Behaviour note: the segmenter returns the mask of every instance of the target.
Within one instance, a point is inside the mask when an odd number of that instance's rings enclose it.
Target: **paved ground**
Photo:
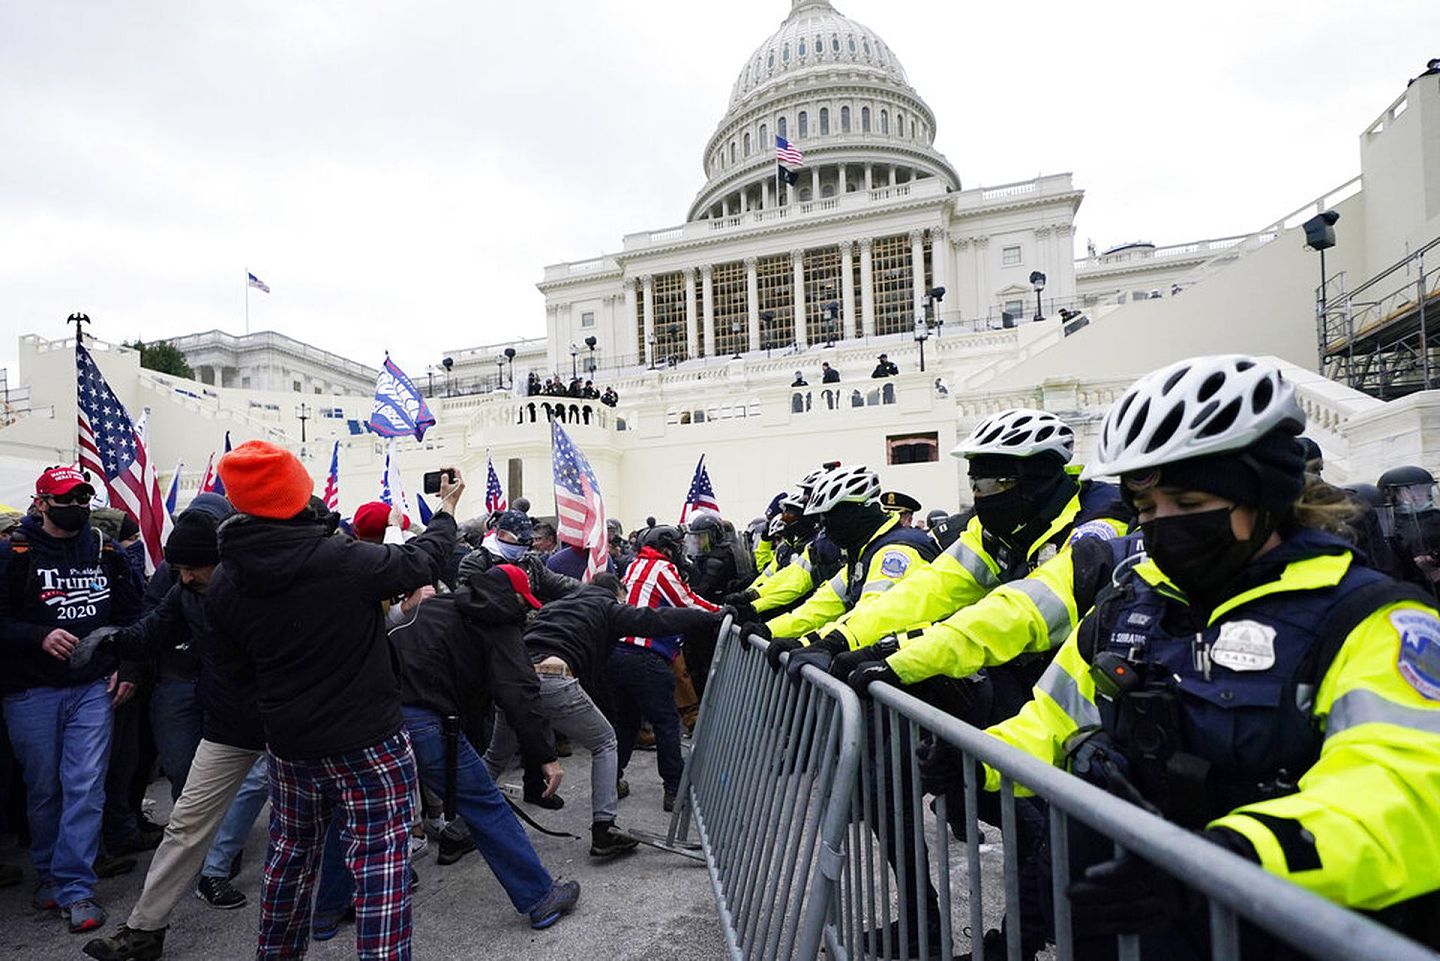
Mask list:
[[[613,863],[597,863],[588,857],[589,795],[589,758],[579,751],[564,763],[567,777],[561,791],[569,803],[558,813],[526,807],[545,826],[584,836],[584,840],[553,838],[530,832],[543,863],[555,874],[580,880],[583,895],[575,913],[544,932],[534,932],[516,913],[479,854],[471,854],[455,865],[436,866],[433,846],[416,861],[422,884],[415,897],[415,956],[422,959],[512,958],[533,961],[580,958],[695,961],[723,957],[723,938],[704,864],[646,847]],[[247,846],[245,866],[236,883],[252,900],[243,910],[219,912],[190,897],[181,899],[167,937],[165,958],[180,961],[233,961],[253,956],[260,868],[265,844],[266,819],[262,817]],[[57,915],[34,912],[29,903],[33,880],[25,855],[11,844],[0,846],[0,862],[26,865],[27,884],[0,892],[0,958],[33,961],[84,957],[80,950],[86,936],[70,935]],[[670,817],[661,811],[659,780],[652,752],[636,752],[628,777],[634,793],[621,803],[620,823],[663,834]],[[131,875],[99,882],[98,897],[111,913],[111,927],[122,922],[137,897],[148,855]],[[353,928],[346,926],[335,940],[313,946],[308,957],[321,960],[354,957]],[[152,785],[156,820],[164,820],[170,805],[167,783]]]

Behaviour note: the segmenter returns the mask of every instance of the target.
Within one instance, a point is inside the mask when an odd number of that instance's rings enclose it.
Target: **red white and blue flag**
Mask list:
[[[405,372],[387,356],[377,381],[372,410],[368,425],[375,433],[387,438],[411,436],[422,442],[426,430],[437,423],[421,393]]]
[[[165,499],[166,512],[173,520],[178,504],[179,487],[183,466],[183,460],[177,462]]]
[[[796,167],[803,166],[803,155],[800,149],[784,138],[776,136],[776,158],[778,163],[785,166]]]
[[[589,582],[597,574],[606,570],[608,563],[608,535],[603,500],[596,477],[587,459],[573,443],[557,421],[552,421],[552,459],[557,517],[557,541],[587,550],[587,566],[582,580]]]
[[[699,511],[709,511],[719,515],[720,511],[708,473],[704,463],[704,455],[700,456],[680,516],[679,524],[684,525],[693,514]]]
[[[323,495],[323,500],[327,509],[331,511],[337,511],[339,503],[338,492],[338,439],[334,444],[326,484]]]
[[[485,496],[485,507],[488,512],[493,513],[506,510],[508,505],[501,485],[489,454],[487,452],[487,474]]]
[[[136,521],[145,546],[147,574],[162,561],[165,541],[172,526],[163,498],[157,474],[141,434],[105,380],[88,351],[78,342],[76,346],[79,467],[103,479],[111,505],[122,510]]]
[[[271,288],[252,273],[247,272],[247,286],[258,289],[266,293],[271,293]]]
[[[213,492],[225,497],[226,492],[224,485],[215,467],[215,459],[213,451],[207,462],[206,470],[199,488],[200,492]],[[228,453],[233,449],[229,430],[225,433],[224,452]]]

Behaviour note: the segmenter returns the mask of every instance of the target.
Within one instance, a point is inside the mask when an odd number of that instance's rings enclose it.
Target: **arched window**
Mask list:
[[[790,57],[790,48],[787,42],[782,48],[782,63],[788,64]]]
[[[802,58],[806,56],[807,50],[806,40],[801,39],[798,43],[798,55]]]
[[[752,141],[750,132],[746,132],[743,136],[743,152],[746,157],[750,156],[752,149]]]
[[[812,198],[812,193],[811,188],[807,187],[800,190],[800,201],[810,201]]]
[[[848,46],[849,52],[853,54],[856,53],[857,48],[853,35],[848,38]]]
[[[784,139],[788,139],[787,126],[787,118],[781,116],[777,121],[777,137]]]
[[[798,115],[798,138],[801,139],[808,137],[808,112],[801,110]]]
[[[851,114],[849,106],[842,106],[840,116],[841,132],[848,133],[851,129]]]
[[[888,111],[882,109],[880,112],[880,129],[882,134],[889,134],[889,126]]]
[[[861,114],[861,131],[868,134],[871,130],[871,118],[870,107],[862,107]]]
[[[867,58],[871,56],[871,48],[869,43],[868,38],[863,41],[863,47],[865,55]]]
[[[896,118],[897,136],[903,138],[905,135],[905,124],[903,114],[897,111]]]
[[[767,125],[762,123],[759,129],[759,149],[763,151],[768,149],[773,145],[769,142]]]
[[[767,62],[767,67],[773,70],[775,58],[773,49],[768,53]]]
[[[729,146],[729,163],[733,165],[736,160],[736,144],[733,140]]]
[[[833,52],[838,53],[840,52],[841,46],[838,35],[832,35],[831,47]]]
[[[820,57],[823,53],[824,46],[822,37],[818,34],[814,40],[814,52],[817,57]]]
[[[831,184],[826,184],[822,185],[821,198],[829,198],[833,196],[836,188]]]
[[[822,107],[819,112],[819,132],[821,136],[826,136],[830,134],[829,108]]]

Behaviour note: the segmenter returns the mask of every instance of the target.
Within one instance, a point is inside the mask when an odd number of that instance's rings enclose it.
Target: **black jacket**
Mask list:
[[[39,519],[26,516],[12,540],[0,546],[0,693],[18,693],[34,687],[62,687],[88,683],[116,671],[117,664],[113,653],[103,650],[79,671],[41,649],[46,635],[60,627],[80,638],[103,626],[123,626],[134,622],[139,616],[142,587],[123,553],[88,524],[72,538],[54,538],[45,532]]]
[[[405,705],[428,709],[442,715],[456,715],[475,720],[487,714],[492,703],[499,707],[514,730],[527,765],[537,765],[556,760],[549,720],[539,707],[539,682],[522,640],[522,629],[528,608],[507,585],[484,576],[473,578],[453,593],[427,599],[415,609],[413,619],[391,631],[391,641],[400,662],[401,700]]]
[[[551,656],[562,658],[584,684],[595,678],[618,639],[627,636],[645,637],[684,634],[718,625],[721,614],[696,608],[637,608],[616,600],[614,593],[600,586],[586,584],[572,595],[547,603],[534,615],[525,631],[525,644],[533,660],[537,662]]]
[[[234,747],[263,750],[265,742],[253,679],[243,679],[219,670],[216,663],[215,638],[209,627],[203,595],[175,582],[154,607],[138,622],[113,635],[111,641],[122,658],[137,660],[159,659],[161,677],[167,677],[165,665],[168,651],[172,662],[181,657],[195,663],[196,696],[202,711],[202,735],[206,740]]]
[[[726,594],[745,585],[734,585],[737,578],[737,568],[734,553],[729,544],[723,544],[704,554],[693,559],[691,563],[691,587],[695,593],[718,605]]]
[[[220,670],[230,672],[253,671],[267,742],[272,753],[286,759],[314,759],[370,747],[396,734],[402,727],[399,687],[384,624],[381,602],[434,582],[456,539],[455,519],[448,512],[437,512],[423,534],[404,545],[376,545],[334,535],[332,520],[271,520],[239,514],[219,527],[219,563],[206,594],[206,612],[216,637]]]
[[[511,563],[525,571],[530,582],[532,592],[543,604],[572,593],[581,586],[581,581],[549,569],[544,556],[535,551],[527,551],[519,560]],[[480,547],[467,554],[458,564],[458,575],[462,582],[467,582],[476,574],[487,570],[492,566],[507,562],[492,555],[488,549]]]

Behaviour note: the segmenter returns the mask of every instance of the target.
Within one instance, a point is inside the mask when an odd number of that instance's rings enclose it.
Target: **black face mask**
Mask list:
[[[1008,537],[1020,529],[1033,516],[1034,508],[1021,483],[1008,490],[975,499],[975,512],[984,530],[1003,538]]]
[[[864,545],[874,534],[884,519],[883,510],[877,506],[864,506],[848,504],[842,504],[825,514],[824,521],[826,534],[845,551],[855,551]]]
[[[1241,541],[1233,533],[1230,518],[1233,508],[1219,508],[1212,510],[1153,519],[1141,523],[1146,552],[1166,576],[1189,597],[1206,601],[1217,600],[1219,592],[1237,577],[1272,531],[1263,514],[1257,518],[1256,527],[1249,540]]]
[[[50,504],[46,514],[49,520],[58,528],[68,533],[73,533],[82,529],[88,521],[90,516],[90,507],[85,505],[64,505]]]

